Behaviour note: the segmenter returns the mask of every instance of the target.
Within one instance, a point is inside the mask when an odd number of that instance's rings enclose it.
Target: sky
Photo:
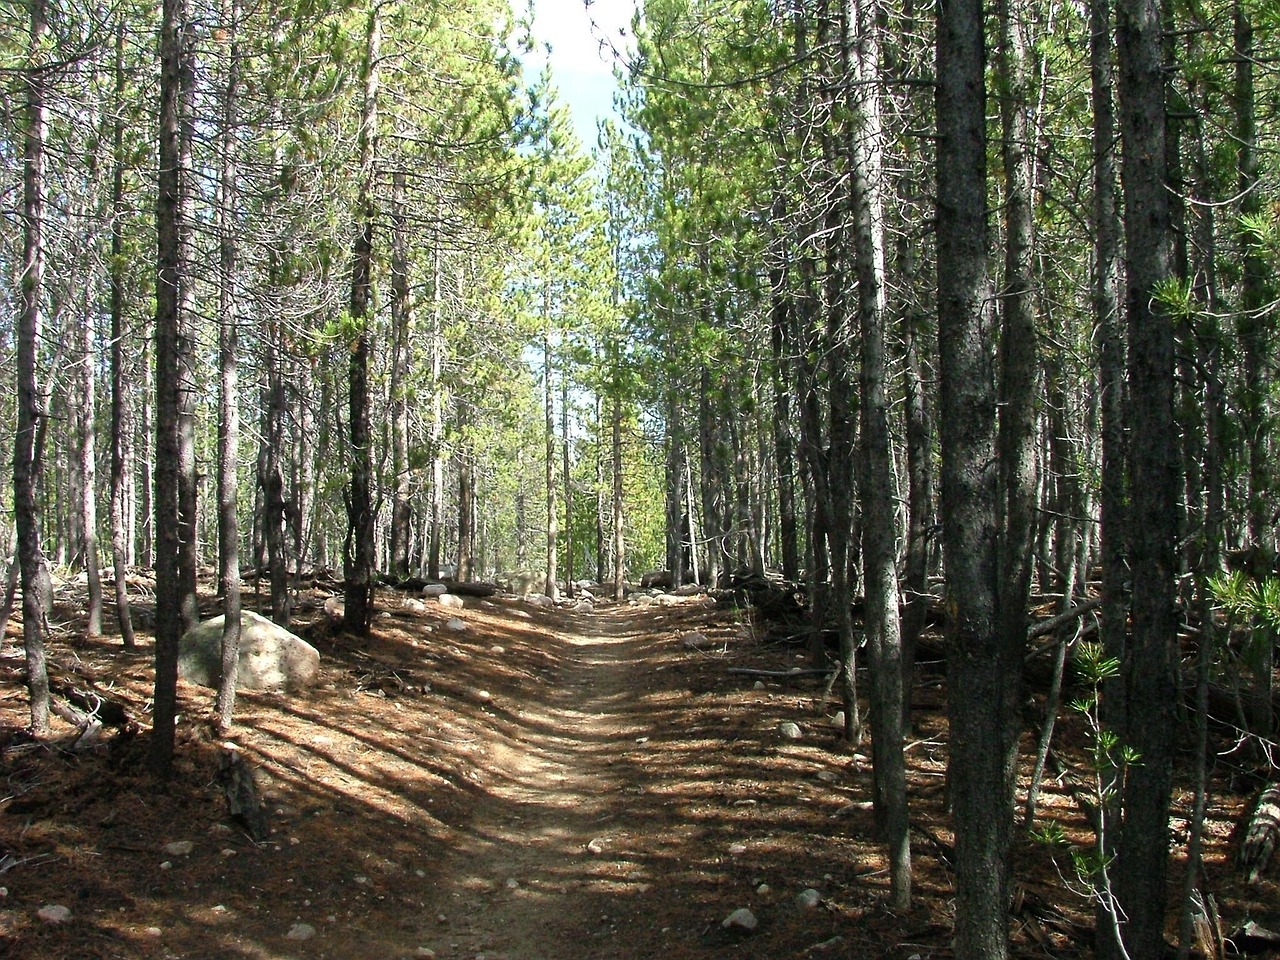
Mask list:
[[[621,50],[630,45],[630,22],[638,0],[590,0],[589,8],[582,0],[533,0],[535,36],[540,43],[550,44],[553,79],[562,100],[570,109],[575,130],[585,149],[596,145],[596,119],[613,115],[612,100],[615,89],[612,46]],[[544,61],[539,51],[523,58],[530,83],[537,76]],[[512,7],[520,10],[524,0],[513,0]]]

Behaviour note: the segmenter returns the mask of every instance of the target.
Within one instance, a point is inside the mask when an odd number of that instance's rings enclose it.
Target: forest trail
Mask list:
[[[640,760],[652,738],[652,718],[643,714],[646,685],[638,680],[659,666],[646,656],[647,637],[633,612],[623,608],[601,613],[576,615],[549,639],[554,668],[512,712],[521,734],[493,743],[485,763],[487,794],[478,804],[464,837],[442,864],[442,900],[435,905],[448,928],[450,955],[527,960],[554,960],[565,956],[619,955],[619,918],[636,918],[658,878],[641,860],[628,854],[628,813],[634,797],[651,789]]]

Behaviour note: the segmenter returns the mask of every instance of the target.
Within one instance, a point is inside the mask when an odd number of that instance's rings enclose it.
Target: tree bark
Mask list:
[[[32,735],[42,738],[50,733],[49,693],[44,634],[44,612],[40,599],[41,568],[44,563],[35,486],[38,420],[46,413],[39,409],[36,369],[42,323],[45,259],[46,81],[43,59],[48,27],[45,0],[31,0],[30,31],[26,77],[26,125],[23,153],[23,253],[21,296],[16,345],[17,421],[13,462],[14,505],[17,536],[16,560],[21,570],[23,624]]]
[[[878,815],[888,849],[890,880],[889,908],[896,911],[909,910],[912,884],[904,739],[903,674],[897,570],[896,487],[886,385],[887,380],[883,184],[883,137],[880,94],[880,54],[877,30],[880,7],[878,0],[855,0],[852,6],[854,46],[854,141],[852,195],[860,338],[862,544],[865,590],[864,620],[871,661],[871,726]]]
[[[543,339],[545,479],[546,483],[545,500],[545,561],[546,571],[544,587],[545,594],[553,600],[559,599],[558,575],[557,571],[559,530],[556,500],[556,440],[554,410],[553,365],[552,339],[550,314],[550,293],[548,288],[544,301],[544,324]]]
[[[988,219],[986,191],[985,54],[983,7],[979,0],[944,0],[938,11],[936,63],[938,299],[940,362],[943,545],[952,620],[947,657],[951,749],[949,771],[956,832],[956,954],[972,960],[1003,960],[1007,955],[1008,856],[1012,823],[1013,784],[1009,776],[1014,746],[1007,719],[1020,705],[1015,697],[1022,660],[1004,644],[997,621],[999,563],[997,549],[996,400],[990,291],[987,275]]]
[[[225,731],[231,727],[234,712],[241,629],[241,584],[239,559],[238,500],[239,404],[238,392],[238,323],[236,291],[237,266],[238,148],[238,106],[240,71],[240,49],[238,37],[240,14],[239,0],[225,0],[222,12],[228,47],[227,74],[223,91],[220,182],[217,203],[219,234],[219,340],[220,390],[218,446],[218,537],[224,621],[221,645],[221,670],[215,708],[219,727]]]
[[[410,338],[411,308],[408,275],[408,242],[405,209],[406,174],[398,169],[393,176],[391,289],[391,315],[392,355],[389,384],[392,467],[392,497],[390,539],[390,565],[392,574],[399,578],[409,577],[409,548],[412,514],[409,496],[409,452],[408,373],[410,366],[411,342]]]
[[[130,541],[126,520],[127,498],[127,461],[130,397],[125,380],[125,316],[124,218],[125,212],[124,177],[125,168],[123,107],[127,79],[124,64],[125,22],[122,16],[117,25],[115,56],[115,76],[111,213],[111,259],[109,268],[111,337],[110,363],[111,377],[111,436],[110,523],[116,611],[123,646],[130,650],[136,646],[128,593],[127,573]]]
[[[1175,601],[1178,477],[1174,407],[1174,324],[1159,303],[1160,286],[1170,277],[1172,234],[1166,155],[1165,79],[1161,43],[1161,12],[1157,0],[1119,0],[1116,9],[1124,227],[1127,269],[1125,303],[1129,341],[1128,380],[1130,393],[1128,462],[1131,512],[1129,555],[1133,583],[1131,641],[1121,668],[1126,722],[1120,734],[1121,744],[1138,752],[1142,761],[1128,769],[1122,795],[1123,815],[1116,859],[1116,891],[1124,916],[1118,927],[1130,957],[1155,957],[1163,953],[1171,784],[1177,642]]]
[[[360,169],[360,193],[357,210],[357,237],[353,251],[350,311],[354,339],[348,365],[349,446],[351,465],[351,480],[347,495],[348,529],[344,554],[345,600],[344,627],[356,636],[367,636],[371,626],[374,582],[375,521],[372,493],[372,446],[368,379],[371,345],[370,316],[375,218],[375,162],[378,132],[378,109],[382,26],[379,6],[375,5],[369,9],[365,53],[363,62],[364,100],[359,135]]]
[[[183,343],[181,287],[188,283],[181,239],[183,228],[181,131],[183,39],[187,15],[186,0],[163,0],[160,34],[160,95],[158,156],[156,321],[155,336],[155,445],[154,542],[156,581],[155,682],[150,764],[154,774],[165,780],[171,773],[175,737],[178,642],[184,628],[183,615],[185,588],[181,574],[180,475]]]

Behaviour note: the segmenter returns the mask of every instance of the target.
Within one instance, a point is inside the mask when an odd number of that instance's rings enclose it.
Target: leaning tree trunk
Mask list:
[[[45,259],[44,239],[45,201],[46,73],[42,59],[48,31],[45,0],[31,0],[29,58],[25,81],[27,94],[23,181],[23,261],[21,300],[17,333],[17,423],[13,461],[14,504],[17,535],[17,561],[21,572],[23,623],[32,734],[41,738],[49,734],[49,691],[43,630],[44,613],[40,598],[40,571],[44,560],[40,545],[39,518],[35,490],[37,424],[40,414],[36,381],[36,355],[41,333]]]
[[[360,169],[360,194],[358,204],[358,233],[353,252],[350,314],[355,333],[349,361],[349,419],[351,480],[347,495],[348,528],[344,553],[345,601],[344,628],[359,636],[368,636],[372,617],[375,543],[369,385],[369,368],[371,344],[370,317],[375,214],[375,154],[377,137],[381,34],[380,8],[375,4],[369,11],[363,68],[364,102],[359,137]]]

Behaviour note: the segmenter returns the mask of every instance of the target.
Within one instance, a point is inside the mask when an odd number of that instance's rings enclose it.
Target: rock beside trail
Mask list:
[[[746,932],[753,932],[758,926],[758,919],[748,908],[739,908],[730,913],[722,922],[721,926],[725,929],[735,929]]]
[[[58,904],[49,904],[41,907],[37,912],[37,918],[46,923],[53,924],[58,924],[67,922],[72,919],[72,913],[69,908]]]
[[[448,609],[464,609],[465,603],[462,597],[455,594],[445,593],[438,596],[437,601],[439,605]]]
[[[705,650],[715,646],[715,642],[701,632],[693,632],[681,636],[681,644],[684,649],[694,651]]]
[[[795,722],[787,721],[780,724],[778,728],[778,733],[783,739],[792,740],[798,740],[802,738],[803,734],[801,729]]]
[[[286,939],[301,941],[309,940],[315,936],[316,932],[315,928],[306,923],[299,922],[292,925],[286,935]]]
[[[316,648],[284,628],[250,611],[244,611],[241,620],[240,654],[236,680],[236,689],[296,691],[313,685],[319,676],[320,658]],[[178,672],[182,679],[216,689],[221,677],[221,641],[224,619],[220,616],[199,624],[180,638]]]
[[[807,888],[797,895],[796,900],[797,905],[806,909],[813,909],[820,905],[822,901],[822,897],[818,890],[811,888]]]
[[[422,596],[429,597],[439,598],[446,594],[448,589],[446,585],[442,583],[428,583],[422,587]]]

